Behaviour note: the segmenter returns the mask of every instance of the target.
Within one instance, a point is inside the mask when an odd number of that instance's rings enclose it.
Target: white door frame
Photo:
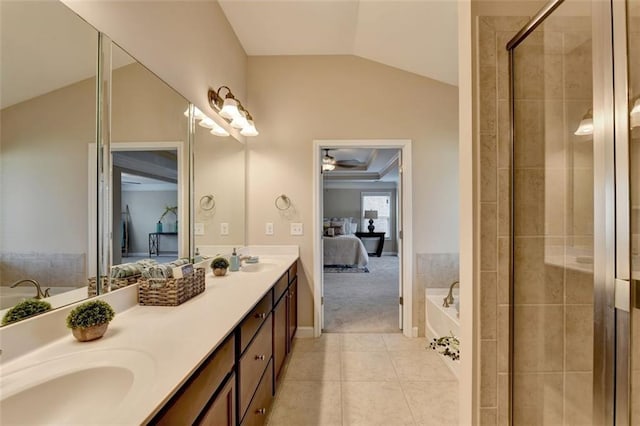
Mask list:
[[[398,240],[399,248],[402,247],[403,309],[403,334],[408,337],[415,337],[413,326],[413,307],[412,300],[414,272],[413,267],[412,210],[411,140],[405,139],[371,140],[360,139],[356,140],[314,140],[312,160],[313,186],[312,190],[313,198],[313,288],[314,310],[314,336],[318,338],[321,334],[322,261],[322,238],[320,230],[323,217],[322,206],[320,199],[322,193],[321,154],[322,147],[356,148],[369,147],[395,149],[400,149],[402,153],[402,192],[401,209],[403,217],[401,222],[403,227],[402,232],[403,238]]]

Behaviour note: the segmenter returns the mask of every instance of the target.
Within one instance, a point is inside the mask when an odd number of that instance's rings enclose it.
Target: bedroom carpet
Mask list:
[[[387,333],[399,332],[398,324],[398,277],[399,269],[398,256],[383,256],[379,257],[371,257],[368,265],[369,273],[324,273],[324,328],[324,332],[361,333]]]

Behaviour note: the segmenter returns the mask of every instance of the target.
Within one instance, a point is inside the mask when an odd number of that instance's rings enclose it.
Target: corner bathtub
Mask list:
[[[454,304],[447,308],[443,307],[443,299],[448,295],[448,288],[429,288],[425,290],[425,309],[426,313],[425,324],[425,332],[428,342],[435,338],[452,335],[459,337],[460,325],[458,316],[458,312],[455,306],[459,304],[459,290],[455,288],[453,293],[454,299]],[[442,358],[457,378],[458,376],[459,361],[454,361],[450,358],[441,355]]]

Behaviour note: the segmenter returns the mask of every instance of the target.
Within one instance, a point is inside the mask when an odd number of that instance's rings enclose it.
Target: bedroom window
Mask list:
[[[375,232],[385,232],[385,239],[391,239],[391,193],[382,193],[378,192],[374,193],[368,193],[364,192],[360,194],[362,199],[361,206],[361,228],[362,232],[367,232],[367,228],[369,225],[369,219],[364,219],[364,214],[365,210],[376,210],[378,213],[378,218],[374,220]]]

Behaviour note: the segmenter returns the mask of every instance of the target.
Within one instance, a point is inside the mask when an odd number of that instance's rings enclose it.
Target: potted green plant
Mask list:
[[[48,311],[52,308],[51,304],[45,301],[37,299],[27,299],[17,304],[8,310],[2,319],[2,324],[3,326],[32,316],[41,313]]]
[[[222,257],[217,257],[211,262],[211,267],[215,276],[224,276],[226,273],[229,266],[229,262],[226,258]]]
[[[99,300],[92,300],[79,305],[70,312],[66,319],[67,327],[72,329],[72,333],[76,339],[82,342],[94,340],[103,336],[107,329],[109,323],[115,315],[113,308],[106,302]]]

